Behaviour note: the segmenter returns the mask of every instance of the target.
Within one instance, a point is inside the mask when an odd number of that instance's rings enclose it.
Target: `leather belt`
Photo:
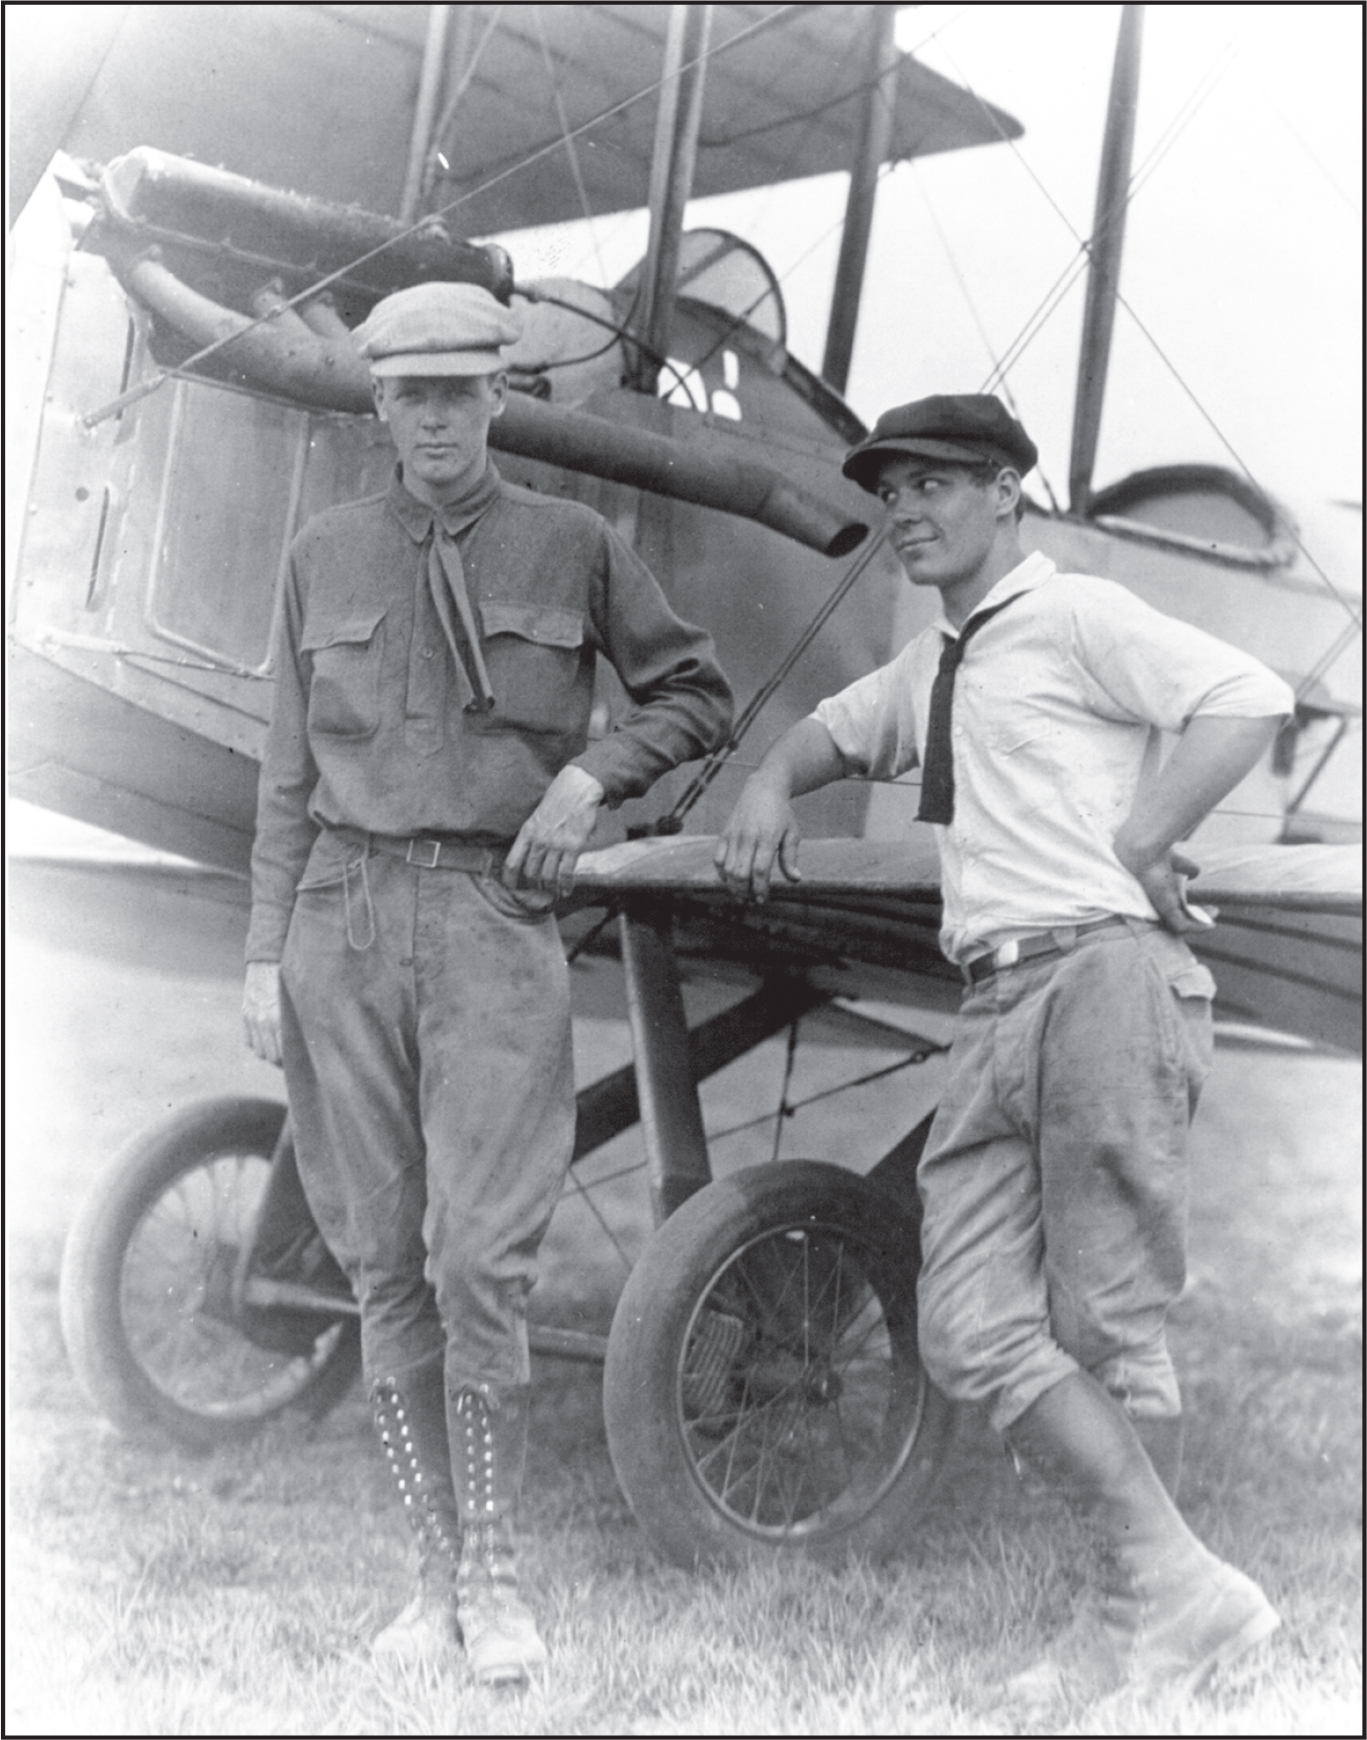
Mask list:
[[[1037,936],[1011,940],[962,964],[960,970],[966,984],[971,987],[982,983],[1002,969],[1023,963],[1071,953],[1080,938],[1110,932],[1131,934],[1131,925],[1148,922],[1111,917],[1080,924],[1056,927]]]
[[[507,855],[507,848],[491,848],[476,846],[449,836],[395,836],[342,827],[329,830],[349,844],[399,858],[419,868],[457,871],[475,874],[494,875],[501,871]]]

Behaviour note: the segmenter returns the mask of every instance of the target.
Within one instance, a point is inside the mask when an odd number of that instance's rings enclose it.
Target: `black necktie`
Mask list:
[[[952,821],[954,809],[954,772],[952,748],[952,714],[955,676],[975,632],[1013,600],[1008,600],[969,619],[956,640],[946,638],[931,693],[920,802],[916,820],[948,825]]]

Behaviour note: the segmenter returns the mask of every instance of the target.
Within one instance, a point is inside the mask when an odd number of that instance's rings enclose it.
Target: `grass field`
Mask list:
[[[986,1691],[1065,1616],[1077,1577],[1070,1523],[1046,1496],[1024,1492],[977,1420],[962,1421],[918,1547],[899,1563],[829,1572],[790,1564],[693,1577],[659,1563],[637,1528],[612,1478],[592,1368],[538,1364],[525,1520],[527,1581],[553,1656],[548,1680],[524,1695],[478,1693],[458,1671],[439,1681],[375,1671],[365,1656],[369,1636],[406,1599],[409,1564],[403,1527],[358,1393],[313,1429],[285,1423],[250,1445],[198,1457],[121,1441],[93,1416],[67,1368],[55,1312],[60,1241],[78,1192],[119,1141],[171,1105],[208,1092],[279,1092],[278,1077],[238,1055],[235,987],[167,964],[136,974],[47,935],[12,942],[9,1082],[9,1359],[6,1730],[11,1734],[128,1733],[967,1734],[1010,1731],[985,1719]],[[1283,1614],[1284,1627],[1266,1650],[1180,1706],[1095,1709],[1078,1733],[1314,1734],[1361,1733],[1359,1067],[1335,1060],[1241,1047],[1221,1051],[1197,1128],[1191,1284],[1175,1315],[1174,1342],[1193,1424],[1183,1508],[1206,1541],[1261,1580]],[[874,1157],[935,1092],[935,1063],[856,1096],[821,1102],[784,1132],[784,1153]],[[582,1203],[567,1200],[549,1246],[544,1287],[556,1309],[581,1322],[603,1314],[624,1271]],[[772,1103],[784,1060],[778,1041],[708,1090],[709,1125],[727,1126]],[[802,1061],[798,1091],[877,1067],[881,1053],[824,1047]],[[606,1215],[629,1260],[646,1231],[639,1178],[617,1185]],[[584,1073],[598,1074],[625,1055],[621,1025],[599,1018],[582,1025]],[[724,1166],[767,1156],[769,1126],[718,1145]],[[602,1171],[631,1160],[630,1135],[601,1159]]]

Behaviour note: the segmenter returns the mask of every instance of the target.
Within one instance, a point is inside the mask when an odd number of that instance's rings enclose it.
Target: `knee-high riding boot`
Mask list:
[[[449,1424],[463,1536],[457,1584],[457,1616],[471,1669],[478,1683],[492,1685],[520,1682],[546,1663],[547,1655],[532,1615],[519,1593],[515,1525],[526,1454],[529,1392],[525,1385],[491,1393],[467,1387],[450,1398]]]
[[[407,1608],[376,1637],[371,1652],[377,1658],[438,1666],[453,1660],[458,1637],[456,1627],[456,1583],[461,1547],[460,1520],[452,1481],[445,1408],[445,1386],[441,1357],[401,1376],[379,1379],[370,1388],[374,1423],[418,1544],[419,1588]]]
[[[1065,1493],[1092,1522],[1102,1541],[1104,1568],[1096,1623],[1085,1636],[1069,1627],[1067,1648],[1052,1652],[1007,1684],[1007,1698],[1021,1711],[1036,1714],[1060,1704],[1086,1701],[1126,1687],[1147,1696],[1162,1690],[1190,1692],[1213,1670],[1262,1641],[1277,1628],[1279,1618],[1255,1582],[1211,1554],[1189,1531],[1150,1462],[1134,1427],[1118,1404],[1088,1375],[1078,1372],[1063,1380],[1028,1409],[1007,1433],[1013,1450]]]

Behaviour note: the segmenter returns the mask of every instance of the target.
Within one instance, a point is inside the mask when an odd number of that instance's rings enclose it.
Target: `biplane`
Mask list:
[[[893,6],[294,6],[109,7],[77,50],[46,69],[40,41],[23,44],[34,77],[16,80],[15,360],[37,409],[16,440],[26,498],[14,550],[9,613],[11,791],[196,863],[210,892],[241,904],[271,684],[271,623],[289,540],[312,512],[379,487],[393,463],[350,332],[382,294],[430,278],[478,281],[524,313],[508,413],[494,428],[500,468],[515,481],[592,504],[640,549],[682,614],[709,627],[744,705],[728,750],[625,807],[586,859],[562,928],[571,957],[620,968],[635,1060],[580,1092],[576,1162],[639,1122],[657,1230],[619,1302],[609,1336],[538,1323],[537,1350],[603,1364],[612,1460],[643,1527],[664,1553],[687,1564],[768,1550],[825,1556],[892,1549],[917,1526],[949,1420],[915,1352],[916,1165],[929,1119],[855,1167],[803,1160],[712,1178],[697,1084],[808,1017],[872,998],[920,1011],[952,1008],[960,981],[938,952],[939,882],[930,828],[912,822],[907,787],[847,783],[805,800],[804,880],[758,907],[736,905],[716,881],[710,848],[757,718],[767,739],[890,654],[928,618],[838,464],[865,427],[844,400],[878,178],[887,162],[1011,141],[1017,121],[897,48]],[[1304,800],[1355,711],[1321,679],[1343,627],[1280,505],[1250,478],[1210,465],[1165,465],[1097,489],[1093,477],[1128,190],[1142,8],[1124,7],[1100,178],[1066,508],[1029,508],[1024,540],[1070,568],[1107,575],[1297,676],[1298,710],[1266,764],[1199,846],[1221,924],[1198,944],[1220,979],[1219,1014],[1346,1047],[1360,1039],[1361,886],[1355,850],[1315,840]],[[324,1410],[359,1367],[356,1305],[307,1212],[282,1103],[219,1100],[182,1109],[113,1160],[72,1226],[62,1273],[62,1320],[74,1366],[96,1404],[118,1423],[200,1446],[250,1432],[287,1407]],[[850,185],[829,330],[819,373],[790,352],[782,286],[755,247],[723,229],[685,229],[687,200],[840,169]],[[514,232],[530,225],[639,208],[650,212],[645,258],[613,286],[517,276]],[[727,988],[705,1019],[690,1021],[683,989],[704,976]],[[604,676],[593,728],[609,732],[622,698]]]

